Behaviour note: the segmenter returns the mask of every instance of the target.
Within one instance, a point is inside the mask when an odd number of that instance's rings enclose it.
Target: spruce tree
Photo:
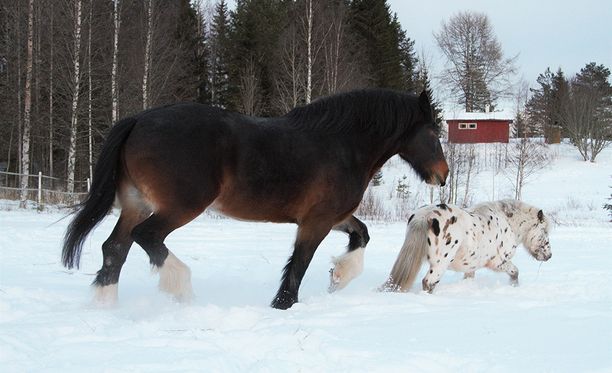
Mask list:
[[[438,101],[437,101],[432,89],[427,67],[425,65],[422,61],[416,74],[415,85],[415,93],[420,95],[420,92],[425,91],[428,96],[430,101],[430,105],[432,109],[434,119],[436,120],[436,124],[440,125],[443,120],[443,114],[441,106]]]
[[[235,10],[231,14],[229,40],[231,44],[231,54],[228,68],[230,77],[229,82],[229,103],[231,110],[244,111],[244,97],[250,94],[258,96],[251,99],[256,101],[249,113],[266,116],[273,115],[271,102],[274,84],[272,71],[275,61],[269,57],[274,55],[274,51],[278,43],[278,39],[286,21],[286,2],[279,0],[237,0]],[[251,87],[244,87],[248,83]]]
[[[210,100],[211,104],[224,108],[229,106],[229,65],[230,61],[229,26],[229,11],[225,0],[220,0],[215,7],[215,12],[212,21],[210,33]]]
[[[392,15],[386,0],[352,0],[351,5],[351,22],[352,28],[357,37],[358,41],[366,50],[367,60],[367,69],[370,80],[370,85],[374,87],[387,88],[402,90],[410,89],[413,73],[405,69],[413,69],[414,61],[410,61],[412,46],[403,32],[395,15]]]

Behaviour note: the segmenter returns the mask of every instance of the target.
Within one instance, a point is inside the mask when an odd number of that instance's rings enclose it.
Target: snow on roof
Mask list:
[[[482,112],[448,112],[444,114],[444,119],[448,121],[449,120],[506,120],[511,121],[514,119],[514,115],[508,111],[497,111],[495,112],[484,113]]]

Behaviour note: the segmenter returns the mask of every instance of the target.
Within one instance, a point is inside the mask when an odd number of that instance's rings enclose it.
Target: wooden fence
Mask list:
[[[43,209],[45,204],[70,206],[78,203],[86,196],[90,186],[90,180],[82,181],[75,181],[75,192],[66,192],[67,180],[62,179],[45,175],[40,172],[37,174],[28,174],[28,187],[26,190],[26,200],[35,202],[39,209]],[[25,175],[19,173],[0,171],[0,199],[19,200],[21,191],[20,184],[20,178]]]

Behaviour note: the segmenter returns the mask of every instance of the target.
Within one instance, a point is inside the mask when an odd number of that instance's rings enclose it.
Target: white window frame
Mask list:
[[[459,122],[458,128],[461,130],[473,130],[477,129],[477,123],[475,122],[461,122],[460,124]]]

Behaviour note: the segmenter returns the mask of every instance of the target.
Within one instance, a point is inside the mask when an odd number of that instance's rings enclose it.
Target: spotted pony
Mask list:
[[[484,267],[509,274],[512,285],[518,285],[518,269],[511,261],[518,245],[522,244],[537,261],[548,261],[552,255],[548,236],[550,224],[542,210],[519,201],[511,200],[503,200],[479,204],[469,209],[463,209],[457,206],[442,204],[423,207],[415,212],[409,219],[405,241],[387,280],[381,289],[387,291],[408,291],[413,283],[425,258],[431,266],[422,281],[423,290],[431,293],[447,269],[464,273],[464,278],[472,278],[476,269]]]

